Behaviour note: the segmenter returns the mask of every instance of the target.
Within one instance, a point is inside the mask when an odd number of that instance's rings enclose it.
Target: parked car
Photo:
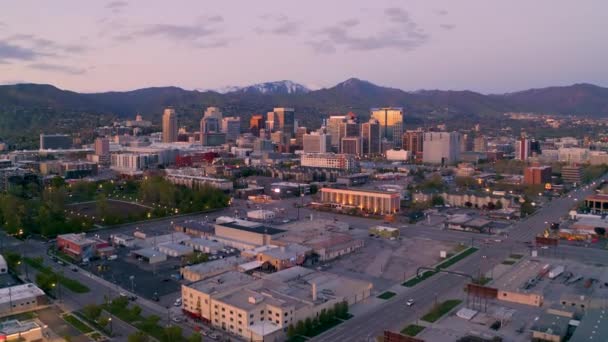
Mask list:
[[[415,303],[414,299],[408,299],[406,303],[407,306],[413,306]]]

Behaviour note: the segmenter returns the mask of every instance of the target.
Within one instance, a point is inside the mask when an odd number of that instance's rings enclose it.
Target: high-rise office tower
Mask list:
[[[95,141],[95,155],[101,156],[105,156],[110,154],[109,139],[107,138],[96,138]]]
[[[425,163],[436,164],[440,164],[444,166],[456,163],[460,157],[460,134],[457,132],[424,132],[423,161]]]
[[[346,116],[342,115],[332,115],[327,119],[326,126],[327,131],[331,136],[331,144],[333,147],[337,147],[340,145],[340,141],[343,136],[342,133],[342,125],[346,120]]]
[[[178,136],[178,132],[177,115],[173,108],[165,108],[162,119],[162,143],[169,143],[177,141]]]
[[[361,142],[361,137],[357,136],[352,136],[350,137],[343,137],[341,141],[341,147],[340,149],[342,154],[348,154],[355,155],[359,156],[361,153],[361,149],[362,145]]]
[[[303,149],[304,153],[325,153],[329,151],[331,143],[331,136],[322,132],[310,132],[312,133],[303,135]]]
[[[200,122],[200,140],[202,145],[209,146],[215,146],[220,145],[224,143],[226,138],[226,134],[221,132],[222,112],[216,107],[208,107],[205,112],[203,117]]]
[[[412,157],[417,161],[422,161],[423,155],[423,148],[424,132],[421,130],[407,130],[403,135],[403,149],[409,152]]]
[[[295,112],[293,108],[289,108],[277,107],[279,108],[274,108],[272,112],[268,112],[267,121],[267,128],[273,131],[281,131],[287,139],[293,138],[295,131]]]
[[[371,108],[371,117],[379,121],[381,129],[381,137],[393,143],[394,147],[400,148],[402,145],[403,123],[403,108],[397,107],[388,107],[384,108]]]
[[[221,126],[221,131],[226,134],[226,140],[234,142],[238,137],[240,135],[241,123],[240,117],[226,117],[222,119]]]
[[[251,116],[249,128],[251,133],[255,136],[259,136],[259,133],[260,129],[266,129],[264,116],[260,114],[255,114]]]
[[[296,133],[295,140],[296,138],[296,145],[302,147],[303,145],[303,136],[308,133],[307,128],[302,126],[297,128]]]
[[[362,154],[367,155],[373,155],[381,153],[381,134],[380,125],[377,119],[372,118],[367,122],[362,124],[361,127],[362,149]]]
[[[530,141],[529,139],[525,137],[521,137],[516,143],[515,150],[515,159],[524,161],[528,159],[530,156],[531,149],[530,146]]]

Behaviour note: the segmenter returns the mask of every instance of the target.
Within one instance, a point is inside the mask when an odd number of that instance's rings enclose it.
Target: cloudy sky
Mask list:
[[[486,93],[514,91],[529,88],[585,82],[608,86],[608,1],[523,0],[507,1],[467,0],[458,1],[334,0],[287,1],[283,0],[246,1],[154,0],[106,1],[59,0],[47,1],[23,0],[5,0],[0,3],[0,83],[32,82],[53,84],[62,88],[80,91],[128,90],[142,87],[174,85],[189,89],[209,89],[287,79],[315,88],[329,87],[350,77],[365,79],[378,84],[407,90],[428,89],[469,89]]]

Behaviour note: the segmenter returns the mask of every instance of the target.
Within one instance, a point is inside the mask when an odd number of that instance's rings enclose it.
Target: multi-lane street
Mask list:
[[[461,297],[468,278],[447,274],[437,274],[414,287],[400,293],[382,305],[371,309],[364,313],[354,317],[335,328],[316,337],[313,341],[372,341],[385,330],[399,331],[409,322],[413,321],[428,311],[436,300]],[[533,215],[513,225],[509,234],[502,242],[488,246],[480,245],[478,252],[454,265],[450,270],[471,274],[487,271],[505,259],[512,252],[524,252],[528,249],[523,242],[530,241],[547,227],[545,222],[558,221],[561,216],[565,215],[572,206],[589,194],[594,190],[579,188],[571,193],[571,197],[564,197],[556,199],[547,203]],[[589,250],[575,247],[563,248],[565,256],[579,257],[586,254]],[[405,306],[405,301],[410,298],[416,299],[417,304],[412,307]],[[437,231],[433,234],[445,236],[461,233]],[[594,253],[606,253],[603,251],[598,251]]]

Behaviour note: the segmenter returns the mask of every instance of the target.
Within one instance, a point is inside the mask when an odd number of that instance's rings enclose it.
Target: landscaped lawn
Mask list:
[[[391,298],[396,295],[396,293],[389,291],[385,291],[385,292],[379,295],[378,298],[386,300]]]
[[[513,260],[504,260],[502,263],[502,264],[507,265],[513,265],[517,262]]]
[[[408,336],[415,336],[425,329],[425,328],[426,327],[414,324],[412,324],[408,325],[408,326],[401,330],[401,333]]]
[[[523,255],[519,254],[511,254],[510,257],[512,259],[519,259],[523,258]]]
[[[463,301],[459,300],[448,300],[443,302],[424,315],[421,319],[425,321],[433,323],[438,320],[444,315],[460,304]]]
[[[485,285],[492,281],[492,278],[486,277],[482,277],[474,280],[474,283],[480,285]]]
[[[69,314],[62,316],[64,320],[73,326],[81,332],[85,334],[92,332],[94,330],[74,316]]]
[[[437,270],[445,269],[453,265],[459,261],[476,252],[478,249],[474,247],[470,247],[462,252],[442,262],[436,266]],[[432,276],[438,272],[427,270],[419,277],[414,277],[401,284],[403,285],[401,286],[412,287]]]

